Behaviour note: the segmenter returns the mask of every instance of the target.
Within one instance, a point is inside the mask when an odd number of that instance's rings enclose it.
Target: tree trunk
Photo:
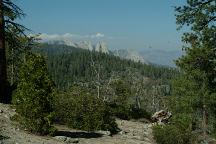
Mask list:
[[[136,103],[137,109],[141,110],[139,109],[141,109],[141,105],[139,96],[136,96]]]
[[[206,105],[203,105],[203,116],[202,120],[203,118],[202,123],[203,133],[203,137],[206,141],[207,133],[207,116]]]
[[[7,98],[6,94],[7,96],[6,83],[7,78],[6,69],[6,62],[5,45],[5,41],[4,24],[3,7],[3,0],[0,0],[0,101],[3,102],[7,102]]]
[[[12,49],[12,59],[11,70],[11,74],[10,78],[11,76],[10,83],[12,86],[14,83],[15,76],[14,73],[14,58],[13,47]]]
[[[98,66],[97,77],[97,85],[98,83],[97,90],[97,96],[99,100],[100,96],[100,65]]]

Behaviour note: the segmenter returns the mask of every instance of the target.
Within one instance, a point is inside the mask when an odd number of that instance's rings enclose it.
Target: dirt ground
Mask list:
[[[0,104],[0,144],[67,144],[71,143],[88,144],[155,144],[153,139],[151,125],[150,123],[146,123],[134,121],[130,121],[122,120],[117,119],[116,121],[119,127],[122,131],[114,136],[109,136],[109,134],[105,131],[93,132],[89,132],[70,129],[68,127],[60,125],[55,125],[58,129],[57,135],[54,137],[43,136],[39,136],[33,135],[25,131],[19,129],[16,123],[10,120],[10,117],[15,114],[15,109],[10,108],[10,105]]]

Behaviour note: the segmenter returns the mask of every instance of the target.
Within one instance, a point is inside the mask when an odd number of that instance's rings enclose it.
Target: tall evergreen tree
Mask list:
[[[24,14],[22,10],[10,0],[0,0],[0,101],[3,102],[9,102],[9,99],[7,95],[8,94],[7,87],[7,74],[6,55],[6,45],[5,47],[6,42],[10,45],[14,44],[18,45],[19,43],[18,38],[20,35],[24,35],[24,33],[25,27],[21,25],[14,22],[16,18],[20,18],[25,15]],[[16,33],[13,32],[16,31]]]
[[[50,79],[48,75],[47,68],[45,61],[45,60],[42,56],[29,53],[26,58],[27,61],[22,65],[19,75],[19,80],[16,91],[15,92],[13,98],[13,103],[15,104],[17,113],[20,118],[20,123],[23,127],[28,129],[30,132],[38,134],[42,134],[42,135],[54,132],[55,131],[52,126],[52,116],[53,118],[52,109],[52,102],[53,96],[54,84]]]
[[[215,24],[216,18],[216,1],[214,0],[188,0],[186,5],[182,7],[176,7],[176,13],[177,11],[176,17],[179,28],[186,25],[190,27],[192,31],[185,33],[184,33],[182,41],[189,45],[184,47],[186,51],[186,56],[184,56],[177,61],[177,65],[183,70],[188,73],[192,70],[199,70],[206,74],[206,76],[209,88],[214,89],[215,89],[214,84],[216,83],[215,79],[216,71],[215,72],[216,44],[215,42],[216,38],[216,28]]]
[[[186,26],[188,31],[183,34],[182,40],[185,44],[182,50],[185,50],[186,54],[177,60],[176,64],[180,69],[181,75],[173,81],[172,92],[173,97],[170,97],[171,101],[170,106],[172,109],[173,115],[171,123],[162,127],[158,126],[153,129],[155,137],[158,143],[167,143],[165,144],[180,143],[184,144],[187,143],[208,143],[207,138],[207,132],[212,134],[213,130],[213,123],[215,123],[216,93],[216,86],[215,88],[216,80],[216,52],[216,28],[215,24],[216,18],[216,0],[187,0],[185,5],[177,7],[175,7],[176,15],[176,22],[180,29]]]
[[[4,22],[3,5],[3,0],[0,0],[0,93],[1,101],[5,100],[4,99],[3,95],[4,97],[6,94],[6,78],[7,80],[6,71],[6,63],[5,46],[5,41]]]
[[[177,79],[174,86],[174,95],[178,97],[176,97],[177,107],[176,111],[179,113],[185,113],[189,114],[192,120],[197,126],[197,127],[202,128],[204,138],[206,138],[207,133],[208,121],[208,114],[213,114],[212,109],[213,107],[215,110],[216,76],[216,42],[216,28],[215,24],[216,18],[216,0],[187,0],[187,4],[183,6],[177,7],[175,9],[177,13],[176,16],[177,23],[181,29],[185,25],[192,29],[188,32],[184,33],[182,40],[187,44],[183,47],[187,54],[183,56],[177,61],[177,65],[181,70],[183,74],[181,78]],[[198,124],[198,118],[202,122]],[[191,123],[191,130],[194,129]]]

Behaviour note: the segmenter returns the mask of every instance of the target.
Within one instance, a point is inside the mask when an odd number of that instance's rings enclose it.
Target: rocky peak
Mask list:
[[[109,51],[105,42],[98,42],[95,47],[95,51],[103,53],[109,53]]]
[[[92,51],[93,49],[92,43],[89,41],[82,41],[78,43],[76,43],[76,47],[88,50]]]
[[[49,40],[51,41],[46,41],[45,43],[59,45],[64,45],[76,47],[76,44],[68,40]]]
[[[149,63],[137,52],[133,50],[129,50],[121,49],[120,50],[116,50],[113,52],[115,56],[117,56],[124,59],[128,59],[136,62],[139,62],[147,64]]]

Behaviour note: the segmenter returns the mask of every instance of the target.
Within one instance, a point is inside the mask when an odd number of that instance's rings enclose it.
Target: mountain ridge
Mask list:
[[[45,43],[51,44],[64,45],[71,46],[73,47],[91,51],[102,52],[100,53],[110,54],[119,57],[123,59],[131,60],[135,62],[140,62],[144,64],[153,64],[166,66],[171,67],[176,67],[175,62],[173,62],[185,53],[179,50],[168,51],[164,50],[159,50],[151,49],[139,51],[128,49],[122,49],[110,50],[105,42],[101,41],[98,42],[94,44],[90,41],[86,41],[72,42],[68,40],[54,40],[52,41],[46,41]]]
[[[49,44],[65,45],[86,50],[99,52],[107,54],[111,54],[115,56],[119,57],[123,59],[126,59],[131,60],[135,62],[140,62],[144,64],[148,64],[148,61],[143,58],[145,57],[142,56],[137,52],[133,50],[127,50],[123,49],[117,50],[109,50],[107,44],[105,42],[101,41],[100,41],[95,44],[93,44],[89,41],[71,42],[72,41],[62,40],[54,40],[56,41],[51,41],[45,42]]]

